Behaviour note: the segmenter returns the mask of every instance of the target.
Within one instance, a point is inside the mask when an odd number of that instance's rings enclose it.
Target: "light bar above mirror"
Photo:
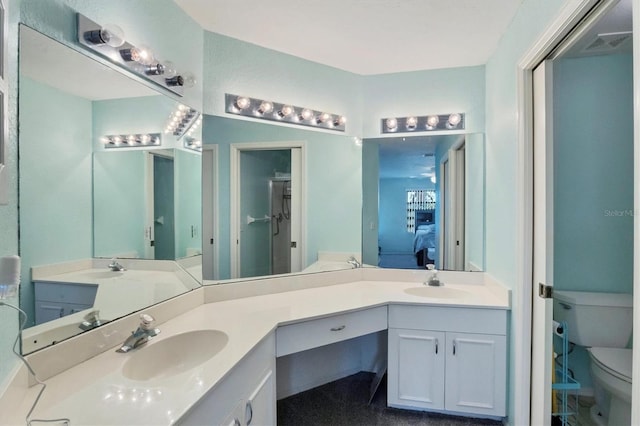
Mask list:
[[[106,58],[133,73],[182,97],[185,89],[195,86],[195,76],[189,72],[179,72],[174,64],[170,61],[159,61],[148,46],[141,45],[135,46],[125,40],[124,32],[121,28],[113,24],[100,25],[78,12],[77,17],[77,26],[78,42],[84,47]]]

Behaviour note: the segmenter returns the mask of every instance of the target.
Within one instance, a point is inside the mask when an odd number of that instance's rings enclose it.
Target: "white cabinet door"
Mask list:
[[[486,415],[505,416],[506,368],[506,336],[463,333],[447,333],[446,337],[447,342],[446,369],[445,408],[449,411],[463,412]]]
[[[388,405],[403,408],[422,408],[438,410],[444,409],[445,349],[445,332],[390,328],[388,332]]]
[[[243,412],[244,402],[243,400],[240,400],[235,407],[223,421],[221,422],[221,426],[243,426],[241,421]]]
[[[274,371],[270,368],[265,374],[260,382],[247,399],[245,410],[245,425],[250,426],[266,426],[271,425],[275,426],[277,421],[276,416],[276,391],[274,375]]]

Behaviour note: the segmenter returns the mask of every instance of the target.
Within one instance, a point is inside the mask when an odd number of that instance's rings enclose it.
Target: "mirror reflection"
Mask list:
[[[449,270],[482,271],[484,267],[484,139],[481,134],[449,135],[365,139],[363,151],[363,190],[364,194],[363,225],[363,257],[365,263],[385,268],[418,269],[429,267]]]
[[[175,149],[151,149],[147,150],[112,150],[93,153],[94,257],[139,258],[161,260],[170,260],[199,255],[201,250],[200,214],[201,206],[200,188],[201,174],[201,157],[199,153]]]
[[[187,149],[184,139],[164,131],[171,113],[179,107],[178,102],[119,72],[25,26],[20,26],[19,123],[19,159],[20,253],[22,260],[20,306],[29,316],[28,329],[23,332],[23,353],[28,353],[195,288],[200,283],[174,260],[196,254],[187,261],[189,267],[199,270],[201,245],[200,172],[200,153]],[[104,141],[105,135],[121,135],[124,140],[131,134],[161,134],[160,146],[139,143],[107,148]],[[191,133],[192,140],[201,136]]]

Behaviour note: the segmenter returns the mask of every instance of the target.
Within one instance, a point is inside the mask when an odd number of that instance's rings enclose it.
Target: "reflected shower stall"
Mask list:
[[[275,150],[258,149],[256,150],[243,150],[240,155],[240,212],[241,225],[239,238],[240,252],[240,277],[248,277],[287,273],[291,272],[292,229],[291,151],[287,149]]]
[[[272,178],[269,183],[269,192],[271,219],[271,274],[281,274],[291,272],[291,186],[291,182],[289,178]]]

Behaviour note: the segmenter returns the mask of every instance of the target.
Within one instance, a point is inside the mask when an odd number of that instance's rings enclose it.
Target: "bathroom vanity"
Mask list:
[[[115,353],[115,349],[135,326],[138,316],[126,317],[52,347],[37,352],[29,357],[49,386],[34,413],[34,418],[70,417],[72,424],[98,423],[109,424],[275,424],[276,388],[276,358],[374,333],[389,332],[389,405],[402,408],[423,409],[463,415],[500,418],[505,416],[506,362],[505,340],[510,296],[509,291],[482,273],[443,273],[444,288],[423,287],[424,272],[394,271],[361,268],[306,277],[283,277],[268,284],[257,281],[205,287],[148,309],[157,320],[162,333],[144,346],[126,354]],[[37,392],[37,386],[26,390],[14,413],[16,422],[22,422]],[[180,367],[166,357],[153,356],[155,346],[165,352],[176,345],[181,348],[176,354]],[[52,366],[44,361],[54,358],[73,364]],[[429,371],[430,359],[445,366],[433,371]],[[426,399],[440,400],[438,404],[424,405]],[[86,357],[83,363],[72,359],[80,356]],[[77,354],[79,345],[83,345],[83,355]],[[140,359],[146,359],[145,368],[140,367]]]

